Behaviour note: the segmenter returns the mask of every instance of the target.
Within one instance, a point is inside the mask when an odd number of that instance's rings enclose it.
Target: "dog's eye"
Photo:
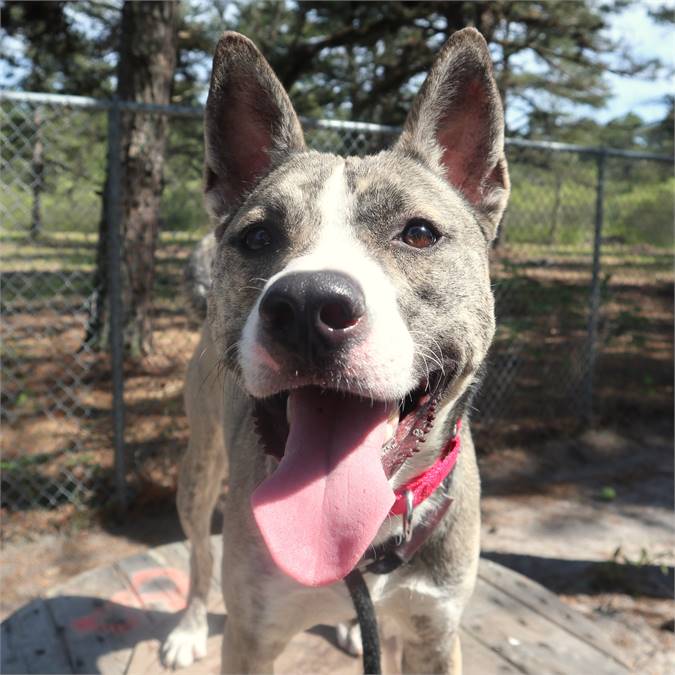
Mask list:
[[[412,218],[406,225],[400,237],[403,242],[408,245],[415,248],[426,248],[435,244],[439,240],[439,235],[433,226],[426,220],[419,218]]]
[[[251,251],[259,251],[268,246],[272,243],[272,236],[269,229],[264,225],[254,225],[245,230],[242,236],[241,241],[245,248]]]

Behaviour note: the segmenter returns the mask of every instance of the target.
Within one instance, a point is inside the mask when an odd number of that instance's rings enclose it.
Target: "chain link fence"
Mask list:
[[[103,419],[109,415],[110,403],[104,376],[109,369],[107,356],[94,353],[81,342],[91,295],[106,139],[106,117],[101,111],[16,101],[0,105],[2,197],[0,201],[2,273],[2,507],[12,510],[78,508],[110,493],[104,477],[112,462],[111,452],[100,453],[100,449],[111,445]]]
[[[0,97],[2,194],[0,242],[2,259],[2,505],[5,525],[27,517],[52,523],[88,506],[100,507],[124,490],[126,497],[147,500],[174,493],[176,460],[187,443],[188,430],[182,402],[182,378],[200,329],[187,314],[180,290],[185,259],[209,227],[202,203],[202,128],[200,111],[137,105],[135,114],[170,115],[152,314],[152,352],[144,359],[123,362],[83,341],[91,308],[96,299],[94,277],[108,144],[114,139],[108,121],[129,112],[129,103],[113,111],[109,101],[3,92]],[[473,415],[479,447],[493,449],[557,434],[570,434],[593,415],[602,422],[621,421],[637,410],[662,411],[664,380],[672,381],[672,306],[673,190],[672,163],[658,157],[545,143],[509,141],[508,154],[513,187],[510,205],[492,254],[493,285],[497,301],[498,332]],[[309,147],[333,153],[361,155],[376,152],[390,145],[398,130],[367,124],[305,120]]]

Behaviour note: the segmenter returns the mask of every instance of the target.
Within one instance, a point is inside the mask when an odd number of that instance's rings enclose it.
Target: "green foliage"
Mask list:
[[[554,110],[536,110],[531,113],[525,135],[528,139],[539,140],[552,140],[593,147],[607,147],[644,152],[649,151],[667,156],[673,156],[673,137],[675,97],[669,96],[663,100],[666,112],[662,119],[652,123],[647,123],[633,112],[611,120],[605,124],[601,124],[589,117],[573,118],[570,113],[563,114]]]
[[[597,158],[573,153],[558,153],[539,150],[512,148],[508,152],[512,185],[512,191],[504,227],[504,237],[509,243],[518,244],[574,245],[590,247],[593,241],[596,212]],[[611,157],[606,160],[603,236],[626,245],[647,244],[662,247],[673,247],[673,195],[675,191],[675,180],[672,176],[672,168],[667,164],[642,160],[638,161]]]
[[[20,86],[29,91],[47,91],[108,97],[112,91],[111,80],[115,63],[108,57],[116,49],[119,24],[119,6],[87,0],[83,2],[73,3],[60,1],[38,2],[5,2],[0,9],[3,32],[21,41],[25,46],[25,59],[21,59],[14,43],[0,49],[0,59],[13,68],[24,67],[25,73],[20,82]]]
[[[620,237],[624,243],[632,245],[646,243],[661,247],[673,248],[673,196],[675,192],[675,179],[671,178],[659,182],[630,184],[626,185],[624,190],[609,197],[607,205],[607,223],[606,232],[608,236]]]
[[[609,38],[608,23],[612,15],[625,9],[627,2],[527,2],[515,1],[485,2],[397,2],[377,3],[307,1],[298,3],[265,0],[257,2],[237,2],[238,12],[233,27],[252,37],[261,47],[302,112],[373,121],[396,124],[402,122],[421,77],[427,72],[439,46],[455,31],[470,24],[482,32],[491,45],[495,59],[495,73],[507,106],[514,104],[527,114],[559,108],[566,101],[600,107],[606,102],[606,54],[613,51],[612,69],[625,73],[647,72],[656,65],[625,53]]]
[[[201,228],[208,223],[208,218],[203,207],[202,188],[202,182],[200,178],[194,178],[175,184],[164,190],[161,208],[161,215],[164,231],[180,232],[193,232]]]
[[[40,122],[36,124],[35,108],[4,101],[0,107],[0,119],[19,131],[11,136],[2,145],[2,157],[8,167],[4,198],[9,216],[3,225],[13,230],[26,232],[30,229],[33,194],[32,187],[34,179],[31,157],[34,139],[40,139],[44,147],[43,187],[41,192],[43,233],[67,231],[76,232],[95,232],[100,214],[100,203],[105,174],[106,118],[104,113],[49,106],[39,106]]]
[[[207,224],[208,220],[203,204],[202,182],[203,156],[201,119],[183,119],[173,118],[170,122],[168,145],[164,170],[164,185],[161,208],[162,229],[170,232],[193,231]]]
[[[512,189],[507,218],[504,229],[506,240],[510,243],[584,245],[592,240],[595,197],[595,164],[577,155],[530,150],[522,151],[515,150],[509,154]]]

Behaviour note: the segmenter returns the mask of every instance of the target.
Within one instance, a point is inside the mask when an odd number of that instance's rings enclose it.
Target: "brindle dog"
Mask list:
[[[222,652],[223,672],[267,672],[293,635],[314,625],[350,621],[355,612],[342,579],[374,547],[402,534],[402,516],[390,514],[395,489],[437,462],[461,423],[459,458],[451,476],[412,512],[413,533],[438,512],[440,501],[452,497],[451,506],[410,562],[387,574],[365,574],[378,613],[390,615],[400,630],[404,672],[460,673],[459,620],[474,587],[479,553],[479,481],[466,404],[495,331],[488,254],[509,195],[502,108],[486,43],[475,29],[456,32],[440,51],[393,148],[368,157],[344,157],[307,150],[299,121],[281,84],[252,41],[236,33],[224,33],[216,49],[205,118],[205,193],[216,227],[192,258],[193,289],[206,292],[206,322],[187,375],[186,399],[191,435],[179,480],[178,505],[182,524],[192,544],[190,605],[162,649],[167,664],[186,667],[206,653],[206,602],[212,566],[209,539],[211,517],[228,464],[229,485],[224,516],[223,590],[228,614]],[[359,651],[359,634],[353,625],[337,632],[345,648]]]

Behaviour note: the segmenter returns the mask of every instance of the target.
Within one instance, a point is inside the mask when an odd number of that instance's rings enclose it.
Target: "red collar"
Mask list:
[[[390,515],[403,515],[406,510],[406,494],[409,490],[413,495],[413,507],[416,507],[430,496],[450,473],[453,469],[458,459],[460,448],[460,439],[461,419],[457,421],[456,432],[450,439],[443,449],[435,463],[422,473],[416,476],[395,490],[396,499],[390,511]]]

